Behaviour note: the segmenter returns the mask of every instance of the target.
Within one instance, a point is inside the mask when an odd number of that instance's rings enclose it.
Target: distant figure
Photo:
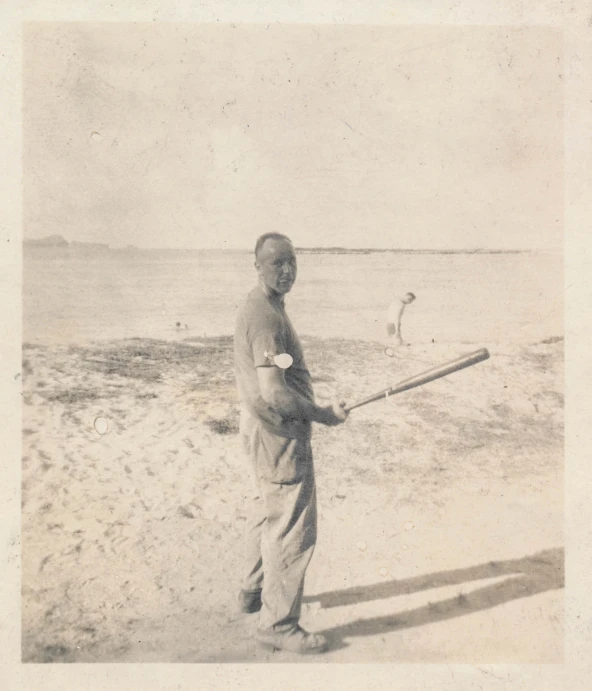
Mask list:
[[[178,331],[181,327],[181,323],[180,322],[176,322],[176,327]]]
[[[402,316],[406,306],[414,301],[416,297],[413,293],[408,292],[401,298],[393,301],[389,307],[387,315],[387,332],[396,347],[403,345],[403,340],[401,330],[401,326]],[[392,348],[387,348],[385,352],[392,357]]]
[[[185,330],[188,330],[188,326],[189,325],[185,324]]]

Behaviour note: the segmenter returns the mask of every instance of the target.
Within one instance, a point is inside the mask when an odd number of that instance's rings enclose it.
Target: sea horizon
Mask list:
[[[252,247],[141,247],[131,244],[113,247],[106,243],[86,241],[69,241],[61,236],[56,235],[42,238],[23,238],[22,242],[24,249],[35,251],[65,252],[70,251],[129,252],[208,253],[219,253],[223,252],[243,254],[254,252]],[[482,247],[453,248],[439,247],[429,248],[399,247],[370,247],[358,246],[354,247],[338,246],[301,246],[295,245],[295,251],[304,253],[351,254],[383,253],[408,254],[490,254],[563,253],[563,248],[548,248],[530,247],[516,248]]]

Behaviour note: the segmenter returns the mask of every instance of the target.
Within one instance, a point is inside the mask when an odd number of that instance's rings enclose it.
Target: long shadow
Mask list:
[[[506,575],[510,578],[449,599],[428,604],[419,608],[401,611],[394,614],[366,619],[359,619],[322,632],[330,639],[332,649],[344,647],[343,638],[383,634],[387,631],[398,630],[437,622],[491,608],[513,600],[564,587],[564,549],[554,548],[519,559],[488,563],[467,568],[430,574],[403,580],[323,593],[305,598],[305,602],[320,602],[323,608],[327,608],[354,604],[418,592],[433,588],[437,588]]]

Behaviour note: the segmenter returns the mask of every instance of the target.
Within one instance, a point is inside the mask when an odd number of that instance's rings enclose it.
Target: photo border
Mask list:
[[[592,208],[589,181],[591,173],[592,9],[589,3],[548,1],[534,4],[506,0],[493,4],[480,0],[459,0],[445,4],[403,0],[390,2],[375,0],[366,4],[332,0],[257,2],[250,0],[156,2],[152,0],[127,0],[123,3],[48,0],[4,3],[0,8],[1,94],[4,116],[0,139],[2,150],[0,252],[3,336],[0,340],[0,360],[4,365],[0,397],[5,442],[1,461],[0,500],[4,510],[2,525],[3,568],[0,607],[4,614],[0,647],[0,679],[7,679],[5,688],[49,691],[60,690],[227,688],[345,689],[382,688],[429,689],[461,691],[475,689],[587,689],[591,675],[592,623],[590,578],[592,545],[591,476],[588,460],[592,446],[588,384],[592,379],[589,324],[592,262],[588,232]],[[252,22],[368,24],[481,25],[553,25],[564,32],[565,196],[566,478],[565,522],[567,579],[565,594],[565,663],[560,665],[326,664],[289,665],[197,664],[24,664],[20,662],[20,570],[21,292],[22,288],[21,39],[23,21]]]

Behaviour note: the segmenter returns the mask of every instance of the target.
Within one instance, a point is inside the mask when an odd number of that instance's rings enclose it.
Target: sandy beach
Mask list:
[[[23,359],[22,580],[23,662],[301,662],[289,653],[268,653],[256,647],[251,636],[257,617],[237,613],[247,477],[237,434],[238,416],[230,337],[168,340],[130,339],[83,345],[24,345]],[[332,647],[318,662],[382,662],[535,663],[563,661],[563,339],[546,340],[491,349],[491,360],[426,386],[356,410],[343,428],[315,428],[313,441],[319,497],[319,541],[306,581],[303,626],[328,634]],[[379,342],[302,338],[318,401],[338,395],[352,401],[468,351],[466,343],[422,344],[401,348],[389,359]]]

